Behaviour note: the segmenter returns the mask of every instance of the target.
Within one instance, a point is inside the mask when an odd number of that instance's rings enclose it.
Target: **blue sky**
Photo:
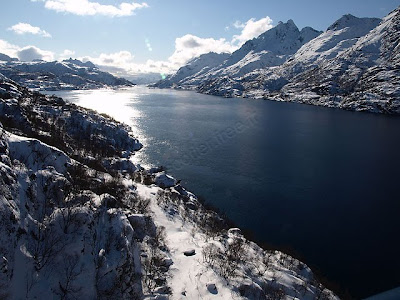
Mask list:
[[[122,73],[127,70],[132,73],[140,71],[166,71],[176,68],[192,57],[208,51],[233,51],[245,41],[276,25],[280,21],[294,20],[298,27],[310,26],[319,30],[324,30],[344,14],[350,13],[360,17],[383,17],[399,5],[398,0],[338,0],[334,1],[312,0],[281,0],[277,1],[259,0],[207,0],[199,1],[177,0],[143,0],[143,2],[133,2],[129,0],[13,0],[4,2],[0,11],[0,52],[25,59],[40,58],[48,60],[65,58],[70,56],[83,59],[90,59],[99,64],[107,66],[109,70]]]

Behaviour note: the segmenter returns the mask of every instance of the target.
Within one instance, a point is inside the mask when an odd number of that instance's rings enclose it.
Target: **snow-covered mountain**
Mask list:
[[[320,34],[320,32],[309,27],[304,28],[300,31],[291,19],[286,23],[280,22],[278,25],[267,31],[256,38],[246,42],[243,46],[232,54],[220,67],[216,73],[219,75],[226,75],[233,78],[242,76],[254,70],[269,67],[281,65],[303,45]]]
[[[324,32],[304,45],[282,65],[272,68],[257,69],[240,79],[243,85],[240,96],[251,97],[270,97],[273,93],[278,91],[291,80],[294,76],[305,71],[316,67],[325,61],[334,58],[340,53],[348,49],[356,43],[359,38],[367,34],[379,24],[382,20],[375,18],[360,18],[350,15],[345,15],[333,24]]]
[[[309,27],[304,28],[300,31],[291,19],[286,23],[280,22],[278,25],[262,34],[256,38],[248,41],[241,47],[230,55],[226,54],[218,54],[212,53],[206,54],[194,59],[185,66],[179,69],[177,73],[158,83],[154,86],[163,87],[170,87],[191,88],[196,87],[208,80],[219,79],[226,76],[230,78],[238,78],[255,70],[280,65],[284,62],[303,45],[321,33]]]
[[[400,113],[399,107],[399,40],[398,8],[388,15],[383,21],[376,18],[360,18],[350,15],[344,15],[321,34],[307,27],[300,32],[291,20],[284,24],[282,23],[258,37],[246,43],[219,66],[205,73],[181,78],[168,87],[191,88],[203,93],[227,97],[239,97],[260,98],[284,101],[292,101],[357,110],[365,110],[386,113]],[[162,80],[157,86],[163,87]]]
[[[221,299],[339,299],[321,284],[305,264],[279,251],[265,250],[245,238],[238,228],[229,228],[226,222],[214,212],[204,208],[195,195],[186,190],[160,168],[146,170],[132,163],[129,157],[142,146],[132,135],[129,127],[108,117],[66,102],[56,96],[45,96],[22,87],[0,74],[0,299],[210,299],[214,297]]]
[[[355,44],[359,38],[367,34],[381,22],[381,19],[375,18],[360,18],[350,15],[344,15],[344,16],[331,25],[326,31],[311,41],[302,46],[283,66],[286,72],[290,72],[297,74],[305,70],[318,65],[325,60],[326,60],[336,57],[341,52],[349,48]]]
[[[324,60],[315,68],[298,75],[282,89],[281,96],[284,100],[336,107],[355,110],[363,110],[386,113],[400,113],[400,6],[382,20],[380,24],[367,34],[359,38],[356,43],[346,50],[341,52],[335,57],[329,60]]]
[[[49,90],[72,89],[90,89],[111,86],[130,86],[134,85],[130,81],[116,77],[109,73],[101,71],[91,62],[84,62],[74,59],[70,59],[60,62],[56,61],[50,62],[39,61],[29,62],[23,62],[12,60],[8,60],[5,62],[0,62],[0,73],[26,87],[36,90]]]

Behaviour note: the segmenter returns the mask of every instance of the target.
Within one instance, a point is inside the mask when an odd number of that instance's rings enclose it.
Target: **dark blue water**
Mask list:
[[[90,95],[92,100],[88,101],[86,97],[92,92],[68,92],[61,95],[72,101],[107,112],[111,111],[105,103],[113,103],[112,115],[125,121],[124,116],[132,109],[130,121],[146,145],[139,157],[143,162],[166,166],[169,173],[182,180],[183,185],[221,210],[240,227],[251,232],[256,240],[281,249],[290,249],[308,264],[357,298],[364,297],[400,285],[400,174],[400,118],[373,114],[352,112],[297,104],[258,100],[228,99],[198,94],[190,92],[137,88],[124,91],[106,92],[106,97],[99,92]]]

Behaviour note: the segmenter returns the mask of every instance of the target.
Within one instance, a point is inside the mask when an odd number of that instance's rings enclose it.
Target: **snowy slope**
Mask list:
[[[400,61],[399,47],[400,31],[400,7],[392,12],[375,28],[366,35],[362,37],[351,47],[334,58],[323,62],[316,68],[299,75],[291,82],[282,89],[282,98],[285,100],[357,110],[365,110],[386,113],[400,113],[400,73],[399,69]]]
[[[13,299],[308,299],[338,299],[333,293],[320,284],[308,267],[299,261],[278,251],[266,251],[243,237],[239,229],[229,228],[225,220],[212,211],[205,209],[195,195],[186,190],[160,168],[145,169],[133,164],[129,158],[141,145],[131,134],[128,127],[110,118],[65,102],[61,99],[32,92],[0,75],[0,131],[0,298]]]
[[[48,90],[71,89],[87,89],[111,86],[132,86],[132,83],[124,79],[118,78],[106,72],[100,71],[93,63],[89,62],[84,63],[78,60],[73,59],[69,59],[61,62],[56,61],[50,62],[39,61],[27,62],[11,61],[0,63],[0,73],[25,86],[35,90]]]
[[[324,61],[336,57],[341,52],[349,48],[355,44],[359,38],[365,35],[377,26],[378,26],[381,20],[376,18],[360,18],[350,15],[344,15],[319,36],[302,46],[282,67],[287,72],[291,72],[297,74],[305,70],[318,65]]]
[[[278,251],[266,251],[250,241],[245,239],[238,228],[219,230],[220,218],[214,213],[206,210],[196,201],[196,196],[184,190],[179,185],[165,190],[155,186],[137,185],[138,194],[143,198],[150,200],[150,206],[155,223],[160,228],[164,228],[164,237],[168,250],[166,259],[170,265],[168,273],[170,277],[168,281],[171,292],[171,299],[315,299],[319,297],[323,299],[338,299],[335,295],[317,282],[309,268],[299,261]]]

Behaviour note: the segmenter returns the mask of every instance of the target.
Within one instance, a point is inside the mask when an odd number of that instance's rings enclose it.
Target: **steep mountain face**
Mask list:
[[[282,89],[281,97],[285,100],[357,110],[365,110],[386,113],[400,113],[400,48],[399,44],[400,34],[400,7],[383,19],[381,23],[366,35],[358,39],[356,43],[348,49],[339,53],[336,57],[322,62],[315,68],[300,74]]]
[[[86,89],[99,88],[109,86],[132,86],[133,84],[127,80],[115,77],[109,73],[100,71],[93,63],[89,62],[84,63],[78,60],[70,59],[60,62],[46,62],[42,61],[30,62],[8,61],[5,63],[0,63],[0,73],[13,80],[21,84],[34,90],[49,90],[72,89]]]
[[[154,86],[160,87],[173,87],[193,88],[200,85],[206,81],[213,80],[219,82],[222,77],[228,77],[232,79],[236,79],[257,69],[266,68],[280,65],[284,62],[304,44],[322,33],[309,27],[299,30],[291,19],[286,23],[280,22],[278,25],[262,34],[258,37],[245,43],[242,47],[234,52],[229,57],[225,54],[207,54],[195,59],[186,66],[179,69],[177,73],[167,78],[165,82],[161,81]]]

